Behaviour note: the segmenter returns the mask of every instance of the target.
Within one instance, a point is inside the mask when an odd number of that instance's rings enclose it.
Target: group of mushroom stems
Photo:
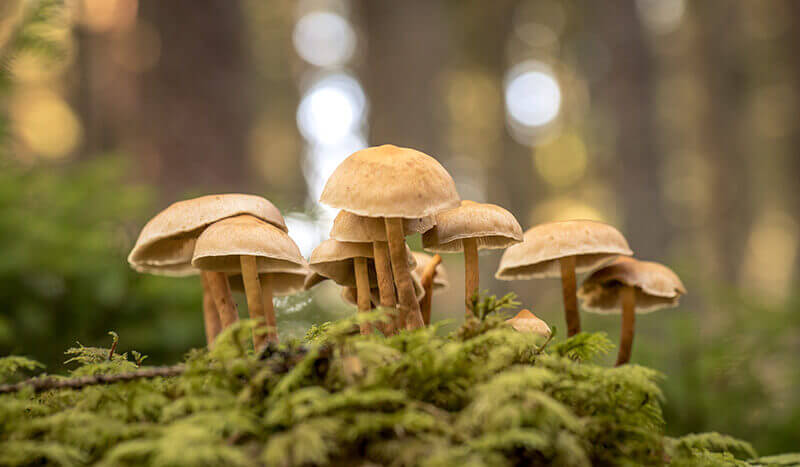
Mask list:
[[[679,297],[686,292],[678,276],[664,265],[635,260],[624,236],[610,225],[594,221],[579,220],[543,223],[524,232],[512,213],[498,206],[459,199],[452,177],[434,158],[413,149],[385,145],[360,150],[344,160],[327,181],[319,201],[340,211],[334,220],[329,239],[317,246],[307,262],[290,236],[280,211],[266,199],[253,195],[231,194],[211,195],[174,203],[147,222],[127,260],[137,271],[170,276],[201,275],[203,287],[203,311],[208,348],[212,347],[218,334],[240,318],[231,290],[244,291],[250,316],[257,324],[252,334],[255,349],[279,342],[273,297],[305,291],[328,279],[343,287],[343,299],[355,303],[360,313],[380,307],[389,311],[384,319],[371,322],[361,321],[361,334],[379,333],[388,336],[430,325],[432,294],[448,285],[440,253],[463,253],[464,265],[466,318],[473,318],[472,308],[479,295],[479,250],[505,249],[495,277],[504,281],[551,277],[561,278],[567,336],[581,332],[578,298],[587,312],[622,313],[622,327],[617,365],[627,363],[631,355],[636,314],[677,305]],[[507,321],[517,331],[551,336],[548,325],[526,309]],[[404,237],[421,233],[423,248],[435,256],[410,251]],[[576,274],[590,273],[578,290]]]

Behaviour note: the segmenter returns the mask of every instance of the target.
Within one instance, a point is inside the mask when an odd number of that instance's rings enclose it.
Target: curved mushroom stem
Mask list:
[[[207,274],[210,273],[203,271],[201,275],[203,290],[203,308],[204,324],[207,343],[207,346],[209,350],[213,347],[214,340],[220,332],[222,326],[219,315],[216,308],[213,297],[209,289]]]
[[[616,367],[628,363],[632,354],[632,348],[634,336],[635,320],[635,304],[636,300],[634,287],[628,286],[624,286],[621,291],[622,311],[622,322],[620,342]]]
[[[473,238],[462,239],[465,263],[465,292],[466,318],[472,317],[472,301],[474,296],[478,293],[479,285],[479,265],[477,244],[477,240]]]
[[[208,285],[221,321],[222,329],[226,329],[239,320],[238,313],[235,302],[233,300],[229,283],[226,275],[222,272],[211,271],[206,274]]]
[[[363,257],[356,257],[354,260],[354,268],[355,272],[358,313],[364,313],[369,312],[371,307],[371,300],[369,284],[369,277],[367,267],[367,260]],[[371,327],[369,323],[360,323],[360,331],[362,335],[367,335],[371,333]]]
[[[385,223],[391,259],[391,263],[400,306],[400,314],[407,329],[416,329],[424,326],[418,302],[416,298],[408,264],[403,229],[403,223],[401,218],[385,218]]]
[[[395,308],[396,304],[394,281],[390,259],[389,247],[387,242],[377,241],[373,243],[373,253],[376,271],[380,300],[380,306],[390,309]],[[401,329],[403,326],[399,319],[399,314],[395,309],[391,316],[392,321],[381,325],[381,329],[385,336],[393,335],[397,329]]]
[[[254,320],[264,320],[264,314],[261,289],[257,264],[257,260],[256,256],[240,255],[240,261],[242,276],[248,307],[249,317]],[[253,343],[256,351],[260,350],[266,343],[266,336],[264,332],[265,323],[261,322],[257,327],[253,329]]]
[[[277,344],[279,340],[277,332],[277,324],[273,301],[273,294],[271,280],[269,273],[260,274],[260,282],[261,290],[263,315],[267,329],[266,334],[266,341]]]
[[[567,329],[567,336],[570,337],[581,331],[580,319],[578,308],[576,292],[577,292],[575,269],[576,265],[576,260],[575,256],[560,258],[560,260],[563,300]]]
[[[420,280],[421,283],[425,292],[424,296],[420,302],[420,306],[423,319],[426,326],[430,324],[433,287],[433,283],[436,272],[436,268],[442,261],[441,256],[437,254],[427,263],[422,273]]]

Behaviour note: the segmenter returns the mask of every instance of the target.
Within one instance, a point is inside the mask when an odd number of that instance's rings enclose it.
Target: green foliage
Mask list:
[[[223,333],[212,352],[192,351],[185,358],[185,372],[179,377],[146,379],[76,390],[52,390],[35,395],[30,390],[0,397],[0,465],[29,465],[44,462],[60,465],[132,465],[177,466],[187,465],[284,466],[326,465],[473,466],[553,465],[576,466],[605,465],[682,465],[741,466],[757,455],[747,443],[714,433],[668,438],[663,435],[662,396],[656,371],[634,365],[606,369],[587,361],[601,349],[608,349],[606,337],[583,334],[547,348],[539,336],[515,332],[497,315],[470,321],[448,336],[438,335],[435,326],[386,338],[378,335],[361,336],[356,330],[359,320],[381,318],[380,310],[374,316],[356,317],[315,327],[303,343],[294,341],[254,354],[248,347],[252,322],[243,321]],[[73,368],[68,376],[129,371],[137,367],[124,353],[111,355],[110,349],[79,346],[69,351]],[[8,368],[30,368],[28,360],[3,360]]]
[[[25,357],[13,356],[9,356],[0,358],[0,383],[6,383],[8,379],[21,371],[19,370],[25,370],[32,371],[37,369],[44,368],[44,365],[34,360]]]
[[[494,313],[498,313],[508,309],[512,310],[517,308],[521,303],[516,301],[517,295],[511,292],[498,299],[495,295],[491,295],[487,291],[481,294],[477,292],[471,297],[471,305],[470,309],[475,317],[482,321],[488,316]]]

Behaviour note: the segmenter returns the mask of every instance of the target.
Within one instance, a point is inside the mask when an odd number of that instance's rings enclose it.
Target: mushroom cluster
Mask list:
[[[635,260],[627,241],[617,229],[602,222],[578,220],[544,223],[524,231],[513,215],[502,207],[460,199],[452,177],[436,159],[414,149],[385,145],[355,151],[336,168],[324,186],[319,202],[340,210],[333,222],[330,237],[315,248],[307,263],[290,237],[282,215],[272,203],[258,196],[233,194],[208,196],[175,203],[146,223],[128,259],[136,271],[175,276],[202,274],[204,315],[208,347],[219,332],[239,319],[231,289],[245,292],[250,317],[260,321],[252,336],[256,350],[278,339],[272,296],[295,293],[329,280],[343,287],[342,298],[364,312],[380,307],[387,309],[387,320],[361,324],[361,334],[370,334],[377,330],[387,336],[430,324],[432,296],[449,285],[440,253],[463,253],[464,263],[466,317],[471,320],[479,292],[479,250],[505,249],[495,276],[502,281],[551,277],[560,279],[568,337],[581,332],[578,299],[587,311],[602,313],[622,312],[622,328],[618,366],[630,360],[636,314],[674,306],[686,291],[676,274],[663,265]],[[550,327],[526,308],[506,322],[520,332],[551,336]],[[423,248],[435,256],[409,250],[405,237],[421,233]],[[577,274],[590,274],[578,290]]]

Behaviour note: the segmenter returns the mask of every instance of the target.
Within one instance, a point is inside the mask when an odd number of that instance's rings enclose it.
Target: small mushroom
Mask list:
[[[636,313],[646,313],[665,308],[672,308],[678,305],[680,296],[685,294],[686,290],[679,277],[669,268],[658,263],[641,261],[631,258],[620,257],[609,265],[592,273],[583,283],[578,293],[583,306],[587,311],[605,314],[622,312],[622,322],[620,344],[616,366],[629,362],[632,351]]]
[[[196,240],[207,226],[222,219],[241,214],[250,214],[267,222],[282,230],[287,231],[283,217],[277,208],[267,200],[257,196],[241,194],[220,194],[199,197],[174,203],[153,217],[143,228],[128,258],[130,265],[139,272],[170,276],[202,275],[203,291],[204,317],[207,344],[210,349],[214,340],[222,327],[220,316],[223,312],[218,303],[228,308],[235,306],[229,296],[216,296],[211,293],[212,288],[223,294],[226,288],[224,275],[208,271],[201,271],[191,265]]]
[[[487,249],[503,249],[521,242],[523,238],[522,228],[512,214],[499,206],[464,200],[458,208],[437,213],[434,227],[423,234],[423,248],[428,251],[440,253],[451,252],[463,252],[465,261],[465,300],[467,317],[471,316],[471,307],[473,298],[479,289],[479,279],[478,250]]]
[[[414,329],[424,325],[407,264],[403,220],[426,218],[446,209],[458,206],[459,200],[454,181],[437,160],[419,151],[387,145],[363,149],[351,155],[338,166],[326,183],[320,198],[321,203],[367,217],[379,217],[384,219],[391,266],[400,306],[400,313],[408,329]]]
[[[547,323],[537,317],[528,309],[523,309],[512,318],[506,320],[516,331],[524,333],[532,333],[547,337],[551,335],[551,330],[547,324]]]
[[[414,273],[418,275],[425,292],[424,296],[420,303],[421,312],[426,325],[430,324],[431,315],[432,297],[434,293],[442,291],[449,287],[446,271],[439,255],[432,256],[421,252],[412,252],[417,264]]]
[[[226,274],[241,274],[248,305],[249,316],[253,319],[264,319],[265,334],[254,330],[253,340],[256,349],[263,347],[267,341],[276,342],[278,340],[273,300],[273,289],[276,279],[284,280],[286,274],[297,276],[297,288],[307,273],[307,266],[296,244],[283,230],[250,215],[242,215],[222,220],[211,225],[197,238],[192,265],[200,269],[214,271]],[[238,316],[223,315],[223,325],[227,327],[238,319]],[[228,286],[227,276],[224,285]]]
[[[523,242],[508,248],[503,255],[495,277],[502,280],[514,280],[538,278],[561,278],[565,315],[569,337],[580,332],[580,318],[578,314],[576,291],[576,273],[588,272],[608,264],[620,255],[628,256],[633,255],[623,235],[616,228],[604,223],[585,220],[573,220],[542,224],[534,227],[525,232]]]
[[[334,220],[330,234],[330,238],[344,242],[367,242],[373,244],[373,254],[379,291],[381,296],[380,305],[389,308],[394,308],[396,304],[396,296],[391,267],[384,219],[377,217],[365,217],[341,210]],[[403,230],[406,235],[424,232],[432,227],[435,219],[431,216],[423,219],[403,219]],[[400,321],[399,313],[394,314],[394,323],[386,323],[382,325],[384,334],[389,335],[394,333],[394,328],[404,328],[404,323]]]
[[[331,279],[338,284],[347,287],[355,287],[357,291],[357,301],[359,312],[368,312],[371,308],[371,301],[370,288],[378,286],[375,264],[373,257],[373,246],[369,243],[343,242],[332,239],[328,239],[316,247],[312,253],[309,262],[310,267],[318,276],[311,275],[305,280],[308,288],[312,287],[323,280],[319,276]],[[362,333],[367,334],[371,331],[370,326],[364,325],[361,329]]]

